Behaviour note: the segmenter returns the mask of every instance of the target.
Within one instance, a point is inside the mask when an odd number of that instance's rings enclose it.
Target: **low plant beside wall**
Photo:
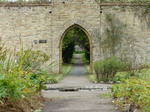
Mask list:
[[[42,64],[43,64],[50,59],[49,58],[46,54],[42,53],[39,51],[33,51],[30,49],[24,50],[23,47],[21,47],[20,52],[14,57],[10,56],[12,55],[8,53],[6,49],[3,48],[3,46],[0,46],[0,112],[13,112],[11,111],[20,112],[30,112],[37,108],[39,108],[40,100],[42,98],[38,97],[40,96],[41,89],[45,87],[44,84],[46,80],[45,74],[46,72],[41,69],[40,68]],[[6,58],[6,53],[9,54],[8,58]]]
[[[141,112],[150,112],[150,77],[149,73],[147,74],[142,74],[132,77],[131,77],[128,79],[123,78],[120,80],[122,80],[120,84],[118,84],[114,85],[112,89],[113,97],[117,99],[116,100],[115,103],[119,106],[123,107],[128,104],[129,106],[126,111],[128,111],[132,112],[136,109],[139,109],[143,111]]]
[[[109,58],[95,62],[94,65],[94,70],[96,74],[97,78],[98,81],[102,81],[106,82],[108,81],[112,81],[115,75],[118,71],[122,71],[126,70],[129,66],[127,63],[120,61],[115,57],[111,57]]]

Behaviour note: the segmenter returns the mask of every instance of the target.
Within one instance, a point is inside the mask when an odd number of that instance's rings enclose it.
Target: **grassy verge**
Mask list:
[[[90,65],[84,65],[85,69],[85,72],[88,74],[90,74]]]
[[[95,83],[97,82],[97,79],[95,74],[92,74],[88,75],[88,78],[90,82]]]
[[[81,54],[85,52],[83,51],[81,51],[77,50],[73,52],[76,54]]]
[[[85,54],[86,53],[81,53],[82,62],[85,64],[89,64],[89,60],[86,59]]]
[[[75,58],[72,58],[70,63],[68,64],[74,64],[75,60],[73,59]],[[73,53],[73,57],[75,56],[75,53]]]
[[[48,84],[52,84],[57,83],[61,80],[70,72],[72,67],[71,64],[63,64],[62,69],[62,74],[50,74],[48,75],[48,79],[46,83]]]
[[[63,64],[62,69],[62,74],[58,77],[58,81],[62,80],[64,77],[68,75],[72,68],[72,65],[70,64]]]
[[[88,74],[87,78],[88,78],[90,82],[95,82],[95,80],[93,76],[94,75],[90,75],[90,68],[89,59],[88,61],[85,57],[85,53],[81,53],[82,62],[84,63],[84,66],[86,74]]]
[[[111,92],[107,92],[109,93],[101,94],[98,96],[102,99],[106,99],[111,98]]]

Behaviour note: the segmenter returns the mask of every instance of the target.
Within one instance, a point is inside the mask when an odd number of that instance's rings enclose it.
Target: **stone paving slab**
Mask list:
[[[42,111],[45,112],[66,112],[64,111],[70,112],[68,111],[73,112],[71,111],[80,112],[84,111],[99,112],[105,112],[103,111],[109,112],[113,111],[114,112],[120,112],[120,111],[115,109],[117,108],[109,102],[111,102],[111,100],[107,100],[103,99],[100,100],[95,98],[76,98],[62,99],[60,98],[56,99],[57,98],[51,100],[53,101],[50,102],[45,102],[45,106]]]

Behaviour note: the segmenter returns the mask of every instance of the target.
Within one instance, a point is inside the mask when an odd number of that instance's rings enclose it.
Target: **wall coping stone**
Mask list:
[[[38,6],[52,6],[52,2],[48,2],[36,3],[29,2],[25,3],[9,2],[6,3],[0,2],[0,7],[20,7],[27,6],[31,7]],[[150,3],[137,3],[123,2],[114,2],[116,3],[112,2],[105,2],[101,3],[97,3],[101,6],[150,6]]]

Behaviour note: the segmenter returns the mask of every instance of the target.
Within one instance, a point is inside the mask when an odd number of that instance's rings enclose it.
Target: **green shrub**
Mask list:
[[[124,101],[116,102],[120,105],[126,104],[130,104],[134,106],[139,106],[143,112],[149,112],[150,110],[150,96],[149,98],[150,94],[150,75],[141,75],[137,76],[131,77],[128,79],[122,79],[122,82],[119,84],[114,85],[112,89],[113,96],[116,98],[122,98],[123,100]]]
[[[65,44],[65,40],[64,38],[62,50],[62,54],[63,62],[66,63],[71,63],[71,59],[72,60],[75,47],[74,41],[73,43],[72,41],[68,43],[66,42]]]
[[[113,79],[113,80],[115,83],[119,81],[119,82],[123,79],[129,79],[130,75],[128,72],[119,72],[117,73],[116,73]]]
[[[115,57],[112,57],[110,58],[98,61],[94,63],[94,69],[97,76],[97,79],[100,80],[106,81],[111,80],[113,80],[114,75],[119,71],[123,71],[127,69],[128,68],[128,64],[120,61]]]
[[[41,89],[45,87],[44,84],[46,82],[47,78],[46,79],[47,74],[46,72],[40,69],[41,65],[45,63],[44,62],[48,61],[49,57],[46,54],[39,51],[32,51],[31,49],[23,50],[23,47],[21,48],[19,53],[17,53],[16,58],[12,57],[11,58],[11,54],[7,53],[4,48],[1,47],[0,51],[1,55],[0,60],[0,100],[7,99],[11,99],[18,98],[24,96],[26,96],[26,94],[31,94],[36,92],[40,92]],[[10,55],[9,56],[7,59],[6,53]],[[4,50],[5,52],[3,52]]]
[[[19,85],[14,82],[12,82],[12,79],[8,79],[4,78],[2,79],[0,79],[0,99],[5,98],[16,98],[20,96],[22,92],[21,93],[21,89],[17,86]]]

